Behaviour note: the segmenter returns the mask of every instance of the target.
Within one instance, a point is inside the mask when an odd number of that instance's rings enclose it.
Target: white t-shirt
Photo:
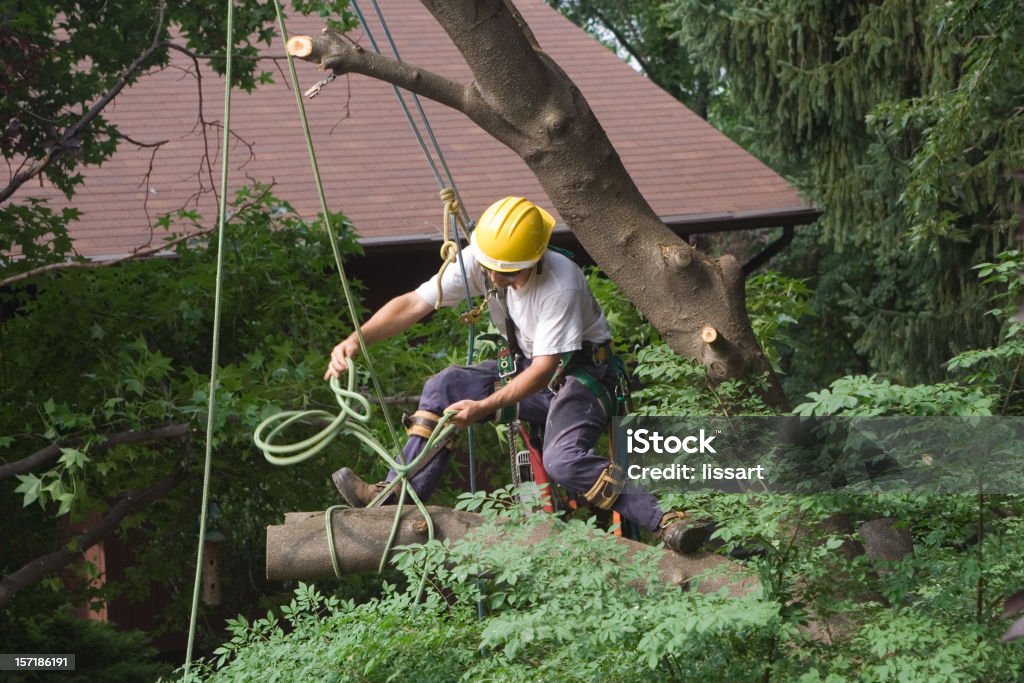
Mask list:
[[[582,271],[566,256],[551,250],[545,252],[540,274],[534,269],[524,286],[518,290],[508,287],[505,300],[516,328],[519,346],[526,357],[554,355],[581,350],[584,340],[598,345],[611,339],[610,328],[601,308],[588,287]],[[442,306],[453,307],[466,299],[466,289],[460,267],[456,262],[447,268],[442,279]],[[471,247],[462,251],[471,296],[477,297],[486,294],[489,283]],[[438,292],[436,275],[416,289],[417,294],[432,306],[436,304]],[[494,325],[505,335],[505,312],[499,299],[494,297],[488,307]]]

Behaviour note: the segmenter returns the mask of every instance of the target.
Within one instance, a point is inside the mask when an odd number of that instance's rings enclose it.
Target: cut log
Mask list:
[[[334,576],[327,539],[323,512],[288,513],[285,524],[267,527],[267,578],[273,580],[312,580]],[[333,541],[341,573],[376,572],[393,523],[394,506],[337,510],[332,513]],[[664,584],[687,587],[698,578],[697,590],[710,593],[726,588],[730,594],[738,597],[752,593],[758,588],[758,581],[735,562],[711,553],[683,555],[664,549],[658,563],[658,577]],[[435,539],[456,541],[477,529],[485,522],[480,515],[430,505],[428,510],[434,525]],[[427,541],[426,524],[421,514],[412,506],[402,514],[396,546]],[[527,542],[532,544],[559,532],[553,525],[541,525]],[[647,545],[618,537],[609,537],[628,547],[627,557],[651,548]]]

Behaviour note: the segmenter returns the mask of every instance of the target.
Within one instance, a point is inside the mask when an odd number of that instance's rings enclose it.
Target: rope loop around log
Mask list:
[[[426,520],[428,541],[433,540],[433,524],[424,504],[409,484],[409,477],[419,469],[421,463],[432,451],[436,444],[453,437],[458,428],[449,422],[455,411],[446,411],[417,456],[407,464],[396,458],[383,446],[366,425],[370,418],[371,408],[368,400],[355,389],[356,366],[350,357],[346,389],[342,388],[337,378],[331,378],[330,385],[339,407],[336,417],[324,410],[284,411],[271,416],[259,424],[254,432],[253,440],[268,462],[277,466],[288,466],[301,463],[318,454],[339,436],[344,434],[354,436],[384,460],[397,475],[369,504],[373,507],[399,489],[394,523],[383,553],[379,569],[383,570],[398,533],[403,508],[408,496]],[[289,426],[329,418],[329,424],[312,436],[294,443],[273,443],[274,439]],[[331,512],[345,506],[334,506],[325,512],[328,543],[335,572],[340,577],[331,528]]]

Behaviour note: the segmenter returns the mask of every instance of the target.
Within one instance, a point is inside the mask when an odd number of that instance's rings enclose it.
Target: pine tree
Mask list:
[[[959,349],[990,344],[997,331],[984,317],[985,298],[970,267],[995,255],[1012,241],[1012,205],[1022,194],[1009,178],[1024,156],[1024,66],[1024,13],[1019,0],[966,1],[906,0],[842,3],[813,0],[730,0],[718,3],[673,0],[671,14],[682,40],[708,69],[723,69],[731,96],[759,136],[757,151],[788,172],[826,212],[820,223],[822,245],[839,256],[819,263],[848,268],[829,291],[822,291],[824,305],[841,313],[853,332],[855,349],[866,356],[871,368],[905,381],[931,381],[942,376],[941,364]]]

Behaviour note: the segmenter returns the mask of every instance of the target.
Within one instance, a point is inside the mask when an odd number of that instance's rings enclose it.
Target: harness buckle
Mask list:
[[[562,355],[556,368],[547,386],[548,390],[556,395],[566,381],[566,375],[575,352],[568,352]]]
[[[517,374],[518,370],[517,364],[515,356],[508,347],[500,349],[497,355],[498,363],[498,377],[502,380],[504,385],[506,379],[513,377]]]

